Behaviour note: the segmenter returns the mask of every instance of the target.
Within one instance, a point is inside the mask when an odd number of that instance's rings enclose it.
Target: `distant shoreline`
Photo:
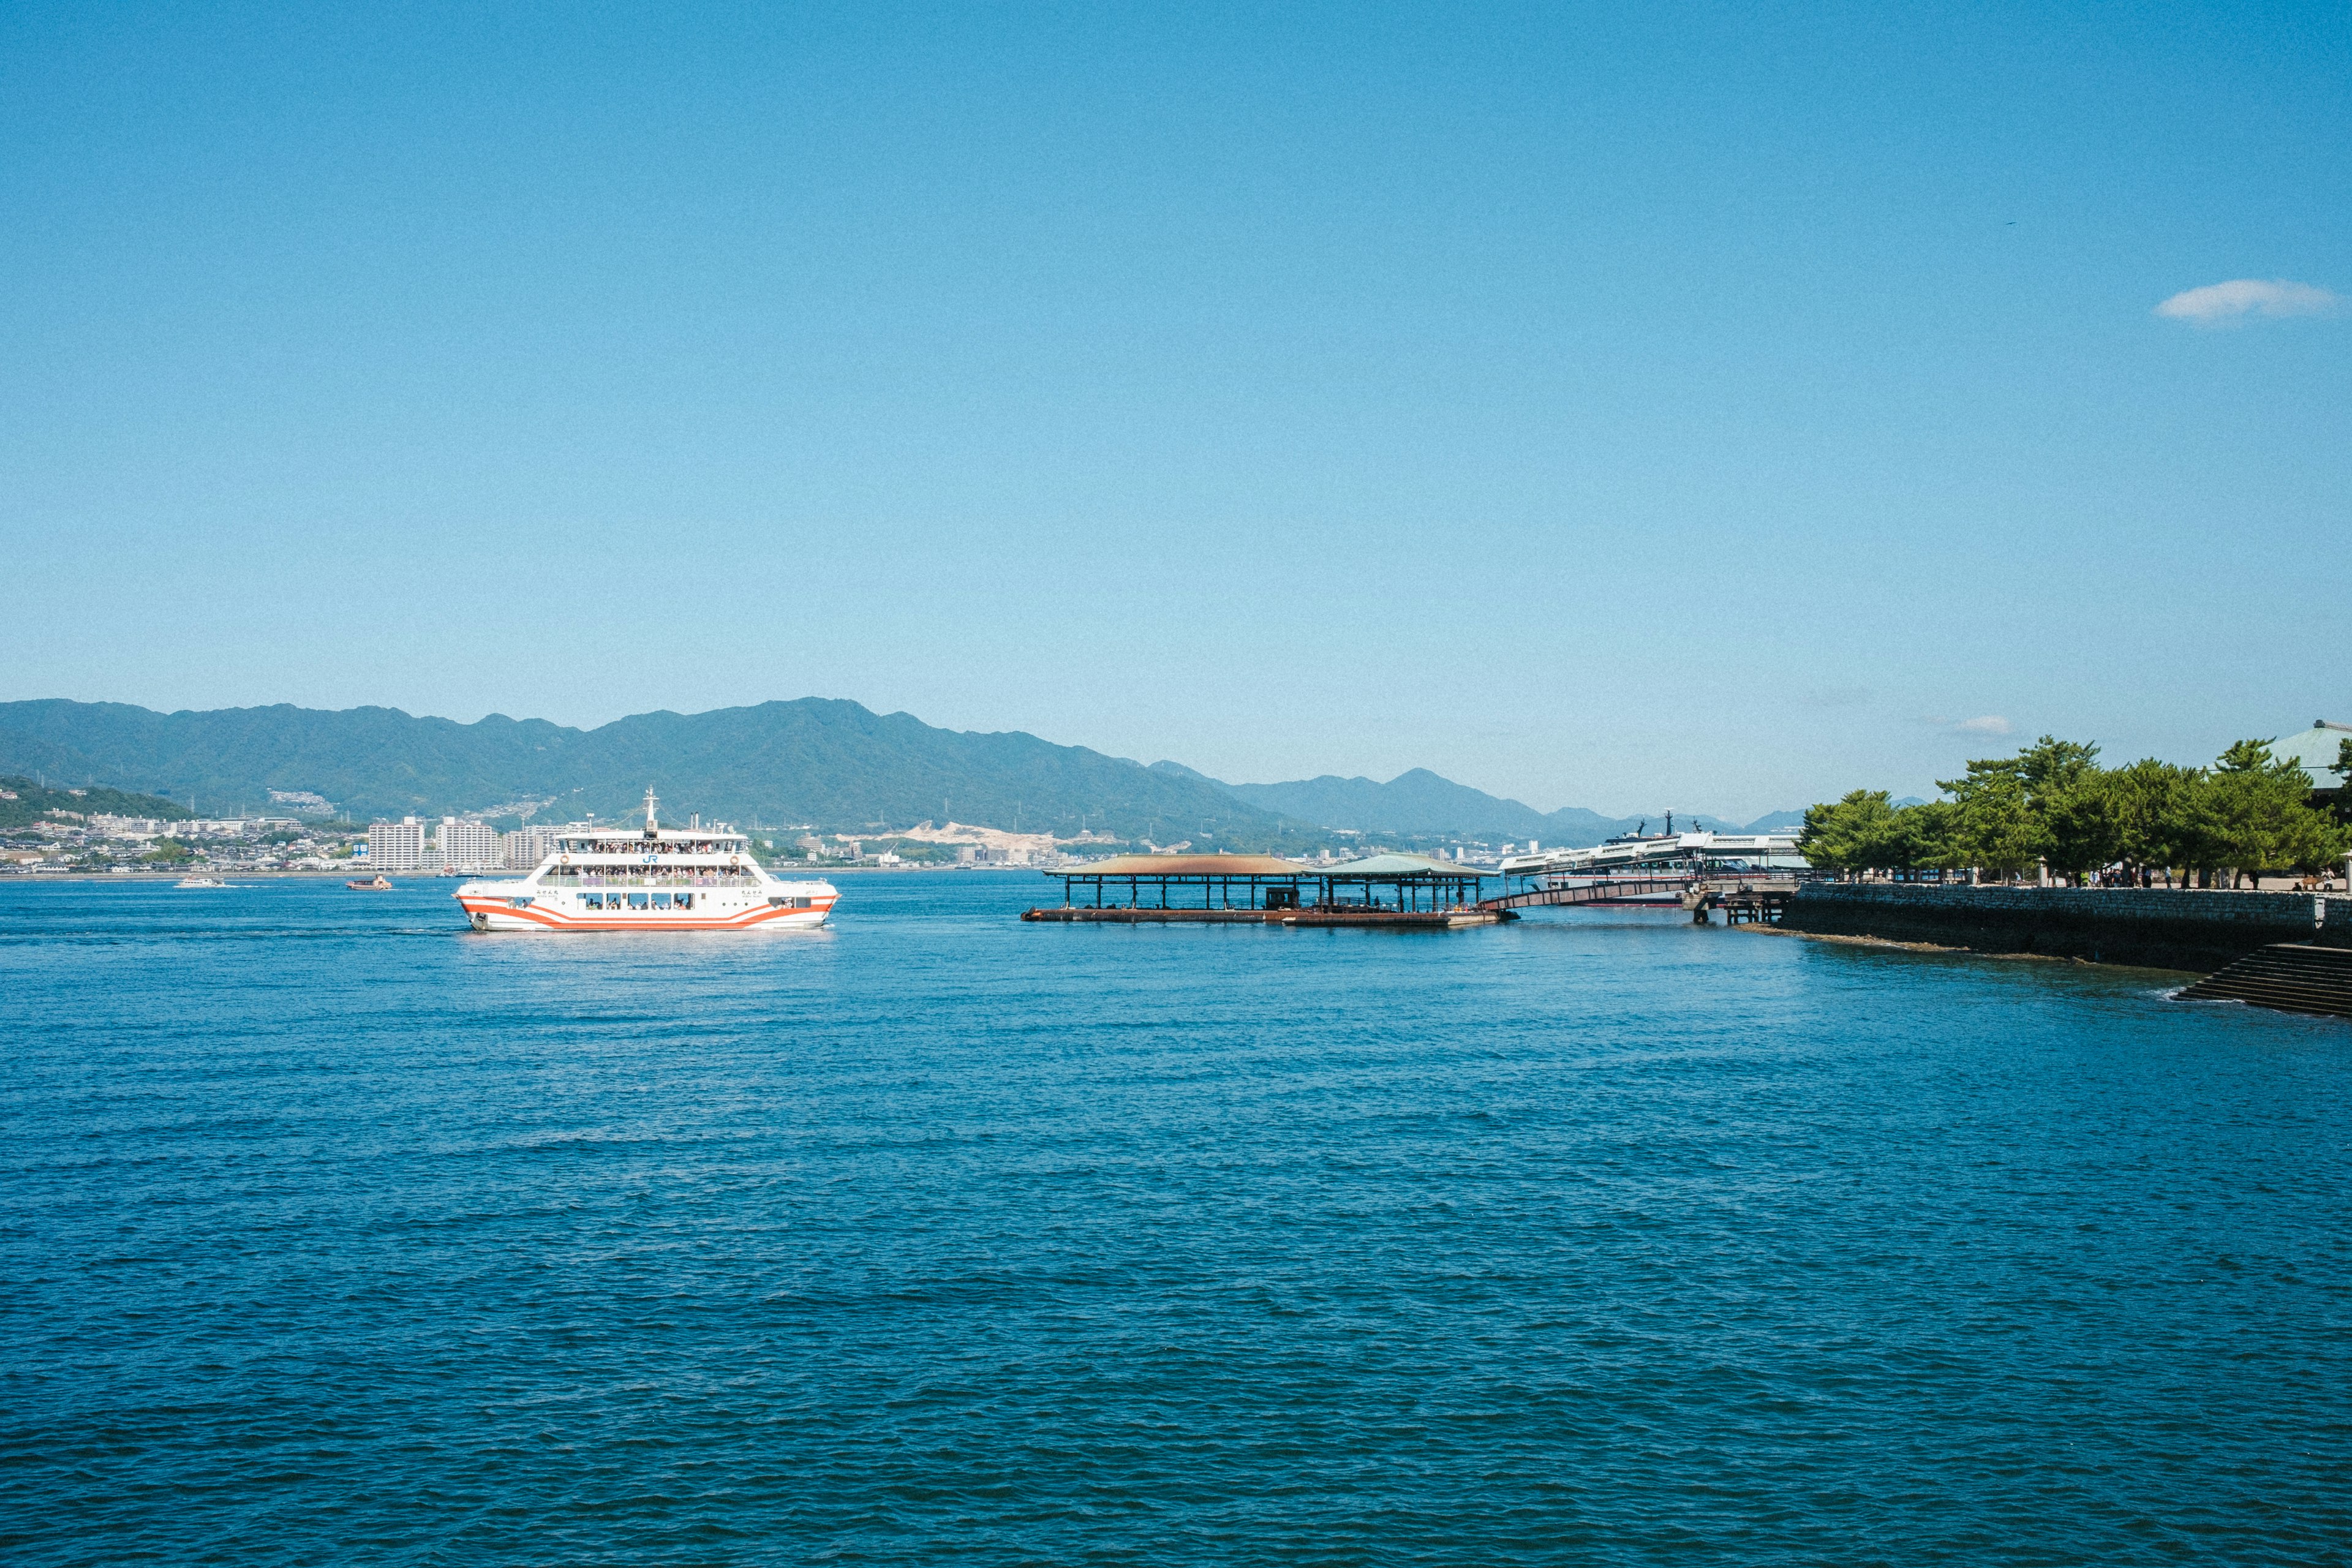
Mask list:
[[[192,867],[164,871],[37,871],[0,873],[0,886],[21,882],[58,882],[161,883],[199,875],[244,879],[350,879],[365,875],[379,875],[415,883],[493,879],[528,875],[527,869],[481,871],[449,877],[437,872],[369,872],[364,867],[334,870],[270,870]],[[792,872],[796,875],[827,875],[840,873],[904,874],[913,872],[1015,872],[1038,875],[1050,868],[1033,868],[912,863],[898,866],[806,866],[803,863],[786,861],[766,866],[771,873]]]

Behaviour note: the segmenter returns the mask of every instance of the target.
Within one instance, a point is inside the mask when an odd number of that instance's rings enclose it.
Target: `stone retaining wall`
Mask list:
[[[2286,942],[2352,945],[2352,896],[2327,895],[2325,925],[2314,930],[2315,895],[2289,893],[1814,883],[1802,886],[1790,900],[1780,924],[1793,931],[1931,943],[1987,952],[2030,953],[2210,973],[2267,944]]]

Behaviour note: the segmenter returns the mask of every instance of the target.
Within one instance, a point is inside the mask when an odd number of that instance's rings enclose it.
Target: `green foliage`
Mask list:
[[[1896,847],[1899,857],[1894,864],[1899,868],[1910,870],[1955,868],[1966,864],[1958,854],[1958,809],[1953,802],[1935,801],[1896,809]]]
[[[2325,814],[2309,806],[2307,776],[2294,763],[2272,759],[2267,742],[2246,741],[2231,745],[2202,781],[2199,813],[2200,865],[2247,870],[2265,868],[2313,870],[2342,855],[2347,835]]]
[[[2103,774],[2104,805],[2114,828],[2116,856],[2129,865],[2168,868],[2192,864],[2190,848],[2196,837],[2193,821],[2200,772],[2150,758]]]
[[[60,787],[45,787],[29,776],[0,775],[0,788],[16,798],[0,797],[0,829],[26,826],[56,811],[82,816],[103,815],[178,820],[190,816],[186,806],[165,798],[95,785],[77,791]]]
[[[2096,765],[2097,745],[2061,742],[2046,733],[2017,757],[2018,773],[2026,788],[2028,816],[2035,826],[2036,849],[2053,871],[2077,876],[2107,865],[2116,858],[2118,837],[2108,806],[2102,771]]]
[[[2031,812],[2027,785],[2016,760],[1970,762],[1962,779],[1940,782],[1938,787],[1953,796],[1953,826],[1950,854],[1954,861],[2007,876],[2036,862],[2038,837]]]
[[[1799,850],[1813,866],[1846,871],[1886,863],[1874,858],[1887,840],[1894,816],[1887,792],[1854,790],[1837,802],[1809,806],[1798,840]]]
[[[1809,808],[1799,839],[1800,849],[1813,865],[1841,869],[1884,868],[1916,869],[1948,865],[1957,810],[1948,802],[1902,807],[1892,806],[1886,791],[1853,791],[1836,803]]]
[[[168,837],[161,837],[152,841],[148,851],[139,858],[147,862],[162,864],[183,862],[193,858],[193,851],[180,841]]]
[[[2228,748],[2210,769],[2184,768],[2148,758],[2112,771],[2097,766],[2098,747],[2044,736],[2012,757],[1971,761],[1962,777],[1939,784],[1949,799],[1904,809],[1890,805],[1886,792],[1859,791],[1808,811],[1799,849],[1817,866],[1843,870],[1970,867],[2007,877],[2046,864],[2053,872],[2076,877],[2111,865],[2206,872],[2313,871],[2333,865],[2352,847],[2352,832],[2310,804],[2308,779],[2294,763],[2273,759],[2266,742],[2242,740]],[[2352,742],[2346,742],[2340,761],[2352,771]]]

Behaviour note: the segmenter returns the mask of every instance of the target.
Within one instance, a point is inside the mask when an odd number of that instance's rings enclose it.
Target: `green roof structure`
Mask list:
[[[2316,790],[2334,790],[2344,786],[2345,776],[2332,771],[2338,759],[2343,743],[2352,740],[2352,726],[2315,720],[2312,729],[2274,741],[2269,748],[2273,760],[2293,762],[2302,768]]]
[[[1308,875],[1337,879],[1381,879],[1441,876],[1451,878],[1485,878],[1497,875],[1469,865],[1406,853],[1386,853],[1328,867],[1308,868]]]

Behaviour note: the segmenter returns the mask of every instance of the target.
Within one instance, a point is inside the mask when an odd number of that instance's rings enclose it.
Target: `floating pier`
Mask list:
[[[1120,857],[1092,865],[1045,873],[1064,880],[1064,903],[1024,911],[1025,921],[1062,923],[1224,923],[1450,930],[1517,919],[1515,913],[1478,903],[1478,884],[1491,873],[1421,856],[1382,855],[1328,867],[1311,867],[1265,855],[1146,855]]]
[[[1188,908],[1066,906],[1035,908],[1023,913],[1022,920],[1032,922],[1136,924],[1166,923],[1220,923],[1299,926],[1369,926],[1396,929],[1450,929],[1498,923],[1517,918],[1514,913],[1471,907],[1430,910],[1307,906],[1299,909],[1241,910]]]

